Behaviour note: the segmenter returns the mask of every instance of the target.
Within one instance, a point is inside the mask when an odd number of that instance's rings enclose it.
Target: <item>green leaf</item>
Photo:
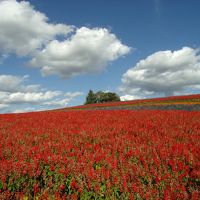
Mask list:
[[[1,180],[0,181],[0,191],[3,187],[3,184]]]

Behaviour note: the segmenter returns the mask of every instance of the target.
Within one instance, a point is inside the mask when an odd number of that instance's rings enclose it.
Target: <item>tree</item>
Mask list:
[[[86,100],[85,104],[89,104],[96,103],[96,96],[91,89],[90,91],[89,89],[89,92],[86,98]]]
[[[120,97],[115,93],[109,92],[107,93],[105,93],[102,100],[104,101],[102,102],[111,102],[120,101]]]
[[[97,93],[93,93],[93,92],[94,91],[90,90],[86,98],[86,102],[85,104],[97,103],[112,102],[116,101],[120,101],[120,97],[115,93],[110,92],[106,92],[98,91]]]

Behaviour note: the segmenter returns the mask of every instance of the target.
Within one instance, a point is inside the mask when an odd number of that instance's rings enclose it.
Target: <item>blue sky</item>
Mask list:
[[[200,1],[196,0],[116,0],[84,0],[56,0],[49,1],[33,0],[28,1],[0,0],[0,113],[21,112],[56,108],[75,105],[83,104],[89,88],[95,91],[99,90],[116,92],[120,95],[122,100],[126,100],[174,95],[200,93],[200,59],[199,50],[200,42],[199,38],[200,32],[199,22],[200,18],[199,10],[200,6]]]

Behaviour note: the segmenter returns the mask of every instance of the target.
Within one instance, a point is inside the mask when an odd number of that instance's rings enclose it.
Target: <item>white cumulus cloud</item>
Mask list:
[[[139,96],[126,94],[127,95],[120,96],[120,100],[123,101],[127,101],[136,99],[140,99],[140,97]]]
[[[183,47],[182,49],[175,51],[169,51],[171,50],[163,51],[159,51],[149,56],[145,59],[141,60],[133,67],[128,70],[122,77],[122,84],[120,88],[121,91],[126,94],[139,96],[142,97],[158,95],[163,95],[167,96],[169,95],[189,93],[193,90],[200,88],[200,59],[199,50],[188,47]]]
[[[41,68],[42,74],[46,76],[54,74],[58,75],[63,78],[67,78],[82,74],[95,72],[99,72],[105,69],[108,62],[113,61],[122,56],[130,52],[130,48],[127,46],[122,44],[120,40],[113,34],[104,28],[96,28],[92,29],[84,27],[81,28],[76,30],[76,31],[71,37],[66,40],[62,41],[54,40],[49,43],[41,52],[39,51],[31,61],[31,65],[37,67]]]
[[[47,43],[58,35],[66,35],[72,31],[73,27],[68,25],[60,24],[55,24],[49,23],[46,15],[40,12],[35,10],[33,6],[27,1],[21,1],[19,2],[15,0],[6,0],[4,1],[0,1],[0,52],[15,53],[20,56],[24,56],[34,52],[36,50],[41,48]]]
[[[31,92],[38,91],[38,90],[40,86],[36,84],[34,85],[24,85],[24,83],[29,77],[28,75],[21,77],[22,76],[5,75],[0,75],[0,91],[3,92]]]
[[[57,107],[63,107],[67,106],[69,102],[73,100],[75,98],[83,94],[82,92],[75,92],[71,93],[73,92],[68,92],[67,94],[66,92],[63,96],[65,97],[61,99],[59,98],[55,99],[51,101],[45,102],[44,105],[52,106]]]
[[[49,91],[45,92],[29,92],[25,93],[19,92],[11,93],[7,93],[7,98],[5,100],[6,103],[31,103],[41,103],[39,102],[49,100],[51,99],[60,95],[61,95],[61,92],[57,91]]]
[[[72,92],[54,91],[42,89],[40,85],[36,84],[37,85],[30,85],[26,84],[26,81],[28,81],[29,76],[26,75],[24,76],[2,75],[0,75],[0,113],[3,112],[16,112],[36,110],[41,110],[57,108],[67,106],[70,101],[83,94],[80,92]]]
[[[63,78],[68,78],[83,74],[100,72],[104,70],[109,63],[130,52],[131,48],[123,44],[115,35],[105,28],[89,28],[85,27],[77,28],[75,26],[58,23],[50,23],[48,17],[43,13],[38,11],[27,1],[5,0],[0,2],[0,64],[11,54],[17,55],[19,57],[27,57],[31,59],[30,64],[35,67],[38,67],[41,71],[42,75],[46,76],[51,75],[57,75]]]

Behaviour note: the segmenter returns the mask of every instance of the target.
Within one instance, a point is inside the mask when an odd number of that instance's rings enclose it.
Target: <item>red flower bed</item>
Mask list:
[[[200,199],[200,112],[172,111],[81,111],[59,112],[44,112],[21,114],[9,114],[0,115],[0,199],[33,199],[34,196],[37,199],[158,199]]]

